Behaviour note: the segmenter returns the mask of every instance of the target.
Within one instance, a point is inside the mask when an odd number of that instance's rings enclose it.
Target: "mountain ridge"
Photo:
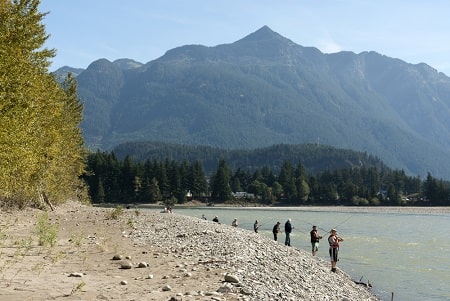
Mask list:
[[[450,102],[450,79],[424,63],[415,65],[371,51],[358,53],[348,52],[325,54],[316,48],[298,45],[265,26],[233,43],[208,47],[200,45],[185,45],[167,51],[162,57],[130,69],[122,69],[115,63],[103,59],[94,62],[78,75],[80,97],[85,103],[85,119],[82,125],[88,147],[110,149],[121,143],[140,140],[161,141],[171,143],[233,148],[253,148],[285,143],[301,144],[318,142],[340,148],[348,148],[373,154],[394,168],[401,168],[411,174],[424,176],[428,171],[439,177],[450,178],[450,168],[445,167],[450,147]]]

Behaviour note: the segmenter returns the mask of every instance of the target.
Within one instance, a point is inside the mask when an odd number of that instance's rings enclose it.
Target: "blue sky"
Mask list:
[[[97,59],[105,58],[111,61],[121,58],[128,58],[146,63],[163,55],[166,51],[179,46],[190,44],[213,46],[235,42],[265,25],[299,45],[316,47],[326,54],[345,50],[354,52],[373,51],[411,63],[423,62],[450,76],[450,2],[446,0],[289,0],[282,1],[254,0],[137,0],[130,1],[115,0],[41,0],[40,12],[49,12],[44,21],[49,38],[46,47],[57,49],[57,55],[53,60],[51,71],[66,65],[83,69]]]

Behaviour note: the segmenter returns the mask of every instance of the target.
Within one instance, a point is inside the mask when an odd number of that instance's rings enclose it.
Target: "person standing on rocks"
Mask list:
[[[314,225],[312,228],[312,231],[310,232],[312,248],[312,256],[316,256],[315,255],[318,250],[319,244],[319,240],[322,239],[322,236],[320,236],[317,230],[317,226]]]
[[[291,246],[290,241],[290,235],[292,231],[291,219],[289,218],[286,222],[284,227],[285,231],[286,238],[285,239],[285,245],[287,246]]]
[[[344,241],[342,238],[337,235],[337,230],[335,229],[331,229],[330,234],[328,238],[329,247],[329,251],[331,262],[332,272],[336,272],[336,265],[338,260],[339,244],[340,242]]]
[[[237,218],[234,218],[233,223],[232,221],[232,226],[235,227],[239,226],[238,225]]]
[[[278,222],[274,225],[273,230],[274,240],[277,241],[278,232],[279,233],[281,233],[280,224],[280,222]]]
[[[259,225],[257,220],[255,220],[254,227],[255,234],[256,233],[258,233],[258,229],[262,226],[260,225]]]

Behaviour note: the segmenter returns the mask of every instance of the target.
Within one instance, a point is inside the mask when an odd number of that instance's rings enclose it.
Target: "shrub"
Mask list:
[[[56,224],[51,224],[49,220],[48,214],[49,213],[45,212],[37,216],[36,233],[38,237],[38,244],[41,246],[49,246],[54,247],[56,244],[57,239],[58,225]]]

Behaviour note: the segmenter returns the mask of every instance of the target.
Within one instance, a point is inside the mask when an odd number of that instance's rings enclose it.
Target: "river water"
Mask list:
[[[372,283],[374,292],[383,300],[408,301],[438,301],[450,300],[450,214],[448,210],[442,213],[436,211],[427,213],[411,212],[399,210],[363,211],[341,208],[337,211],[328,207],[324,209],[292,208],[237,208],[195,207],[187,208],[177,207],[174,213],[189,216],[201,217],[203,213],[210,220],[217,215],[221,223],[230,225],[234,218],[238,219],[239,227],[251,231],[256,219],[262,226],[258,233],[272,238],[271,228],[277,221],[281,222],[282,229],[287,219],[291,218],[294,229],[291,235],[291,244],[295,247],[310,251],[309,232],[314,224],[318,226],[319,234],[326,236],[326,232],[333,228],[337,228],[339,236],[344,238],[340,248],[338,267],[344,270],[355,279]],[[317,256],[329,261],[328,248],[326,240],[322,240]],[[284,243],[284,233],[279,236],[278,242]]]

